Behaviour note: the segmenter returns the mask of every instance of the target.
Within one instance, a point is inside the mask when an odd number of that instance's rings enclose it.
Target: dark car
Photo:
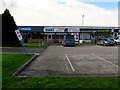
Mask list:
[[[102,39],[98,39],[96,43],[99,45],[105,45],[103,46],[109,45],[113,45],[114,47],[115,43],[114,40],[110,38],[100,38]]]

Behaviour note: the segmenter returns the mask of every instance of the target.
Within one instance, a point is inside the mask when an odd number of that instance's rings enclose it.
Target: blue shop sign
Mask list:
[[[31,31],[33,29],[31,28],[20,28],[20,30]]]

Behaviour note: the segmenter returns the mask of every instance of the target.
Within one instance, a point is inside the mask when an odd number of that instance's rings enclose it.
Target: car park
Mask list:
[[[113,39],[109,38],[99,38],[101,39],[97,39],[96,44],[99,45],[103,45],[104,46],[109,45],[113,45],[114,46],[115,45],[115,41]]]

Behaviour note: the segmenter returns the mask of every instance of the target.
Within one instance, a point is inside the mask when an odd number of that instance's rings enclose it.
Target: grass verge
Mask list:
[[[47,47],[47,45],[39,43],[24,43],[24,47],[31,48],[43,48]]]
[[[6,76],[10,76],[21,66],[30,59],[33,55],[28,54],[30,55],[20,54],[3,54],[2,57],[2,65],[3,69],[2,73],[3,77]]]
[[[114,77],[15,77],[11,76],[19,67],[29,59],[30,59],[32,55],[13,55],[15,54],[11,55],[5,54],[3,56],[3,88],[7,88],[11,89],[9,88],[15,89],[13,88],[19,89],[26,88],[103,88],[101,89],[99,90],[104,90],[106,89],[102,89],[105,88],[111,90],[112,87],[113,90],[117,90],[118,86],[118,81],[119,81],[118,79],[120,78]]]

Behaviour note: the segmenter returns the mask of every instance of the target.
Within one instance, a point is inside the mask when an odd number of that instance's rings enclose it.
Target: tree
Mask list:
[[[10,14],[8,9],[6,9],[2,15],[2,45],[5,46],[19,46],[19,44],[20,46],[19,41],[15,33],[15,31],[17,28],[17,26],[12,15],[11,17],[11,14]]]

